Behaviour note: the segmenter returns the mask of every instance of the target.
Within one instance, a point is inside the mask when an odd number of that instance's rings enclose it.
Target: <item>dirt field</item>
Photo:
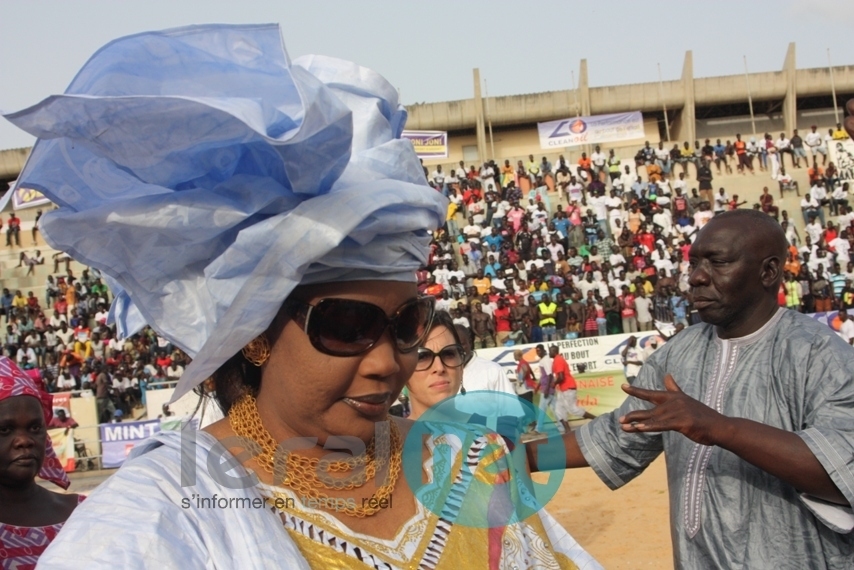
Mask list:
[[[673,568],[669,524],[669,511],[665,463],[663,457],[652,464],[643,474],[621,489],[611,492],[590,469],[577,469],[567,471],[557,494],[547,506],[548,510],[580,544],[608,570],[651,568],[656,569]]]

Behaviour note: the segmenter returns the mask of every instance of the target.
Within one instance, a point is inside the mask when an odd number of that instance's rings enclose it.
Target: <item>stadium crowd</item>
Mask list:
[[[110,299],[110,293],[97,270],[84,269],[78,278],[69,268],[64,274],[46,276],[45,299],[39,299],[31,290],[25,297],[19,289],[13,292],[4,287],[0,299],[0,313],[5,316],[4,354],[15,360],[19,367],[51,392],[92,390],[96,397],[100,424],[129,415],[134,407],[145,404],[145,390],[162,387],[164,382],[178,381],[188,360],[186,355],[148,328],[125,339],[118,339],[114,325],[107,325]]]
[[[678,330],[698,320],[689,297],[690,247],[699,229],[720,212],[745,207],[761,210],[780,222],[791,244],[779,304],[806,313],[841,310],[842,336],[854,343],[854,325],[843,310],[854,307],[854,263],[854,215],[849,208],[849,185],[828,158],[828,146],[848,135],[839,127],[822,138],[813,126],[807,138],[765,135],[766,146],[743,142],[738,134],[734,143],[677,146],[668,151],[661,142],[656,150],[647,142],[627,165],[611,150],[605,152],[598,146],[571,165],[562,155],[554,165],[545,157],[500,165],[491,159],[479,168],[463,163],[446,174],[440,166],[424,170],[430,184],[451,199],[445,226],[435,237],[429,265],[417,273],[420,290],[437,298],[438,308],[450,311],[456,323],[469,329],[476,348],[652,330],[664,323],[672,323]],[[789,153],[794,168],[809,165],[810,188],[801,201],[805,235],[801,236],[787,211],[779,209],[767,185],[753,206],[722,188],[713,189],[713,172],[768,170],[782,198],[784,190],[801,191],[785,170],[782,158]],[[697,167],[689,179],[688,163]]]
[[[713,187],[713,166],[719,172],[769,170],[781,195],[786,189],[800,190],[786,173],[782,158],[788,153],[795,168],[811,159],[809,192],[801,199],[804,235],[799,234],[788,213],[774,204],[774,195],[766,185],[758,203],[751,205],[780,221],[791,244],[779,304],[805,313],[841,310],[841,334],[854,343],[854,323],[843,310],[854,308],[854,215],[849,208],[847,178],[827,158],[827,147],[840,139],[838,130],[816,138],[814,129],[803,141],[796,135],[760,146],[737,137],[735,143],[675,146],[670,150],[645,144],[628,164],[598,146],[571,165],[562,155],[554,165],[547,159],[483,164],[480,168],[460,162],[459,169],[424,171],[430,185],[450,198],[446,225],[435,234],[429,264],[416,273],[420,292],[437,297],[437,308],[450,312],[455,322],[470,331],[474,348],[646,331],[670,322],[679,330],[698,320],[687,294],[691,245],[699,229],[717,213],[746,206],[747,202]],[[106,324],[111,294],[96,269],[84,269],[78,279],[69,268],[67,255],[55,254],[53,274],[47,276],[44,299],[3,288],[0,312],[6,318],[2,350],[50,391],[94,390],[102,423],[130,413],[133,407],[144,403],[145,391],[179,378],[190,358],[148,328],[126,339],[118,339],[114,326]],[[21,252],[20,263],[29,273],[45,259],[37,250],[32,256]]]

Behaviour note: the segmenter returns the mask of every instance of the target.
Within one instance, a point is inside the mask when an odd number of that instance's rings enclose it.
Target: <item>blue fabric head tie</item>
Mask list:
[[[399,139],[407,116],[396,91],[382,76],[349,62],[313,55],[290,62],[277,25],[204,25],[133,35],[110,42],[88,61],[63,95],[53,96],[28,109],[4,116],[16,125],[39,138],[17,184],[39,190],[61,207],[44,215],[39,226],[48,244],[103,272],[115,296],[110,315],[123,337],[132,334],[147,324],[194,358],[182,376],[173,400],[190,391],[268,326],[284,300],[298,284],[370,279],[414,281],[414,271],[426,261],[430,231],[443,223],[448,202],[428,185],[410,142]]]

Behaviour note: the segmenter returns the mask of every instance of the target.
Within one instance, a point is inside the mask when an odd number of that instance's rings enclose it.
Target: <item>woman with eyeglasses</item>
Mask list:
[[[450,315],[443,311],[437,311],[433,319],[430,330],[418,350],[418,359],[415,369],[407,384],[411,405],[410,420],[417,420],[431,407],[448,398],[455,396],[461,392],[463,377],[463,369],[468,357]]]
[[[510,488],[519,478],[491,480],[482,469],[512,474],[509,451],[497,435],[463,425],[438,426],[389,417],[388,410],[425,355],[417,351],[432,328],[433,302],[418,295],[414,272],[427,262],[430,234],[444,222],[448,201],[428,186],[410,142],[400,138],[406,117],[395,88],[376,73],[348,62],[317,56],[289,60],[277,26],[207,25],[135,35],[109,43],[85,65],[66,93],[8,118],[40,138],[19,180],[42,191],[62,207],[45,215],[41,229],[47,240],[106,274],[116,299],[111,312],[123,336],[147,325],[191,356],[172,400],[194,389],[211,377],[224,418],[199,431],[162,432],[133,449],[124,465],[76,511],[41,561],[50,568],[396,568],[577,567],[572,559],[597,566],[549,516],[530,511]]]

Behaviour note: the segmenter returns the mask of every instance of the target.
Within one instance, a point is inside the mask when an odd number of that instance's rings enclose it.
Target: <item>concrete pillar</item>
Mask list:
[[[681,79],[684,96],[683,106],[676,120],[671,126],[674,141],[682,142],[687,141],[693,146],[693,141],[696,140],[696,123],[695,102],[693,68],[693,58],[692,51],[688,50],[685,54]]]
[[[578,87],[578,96],[580,108],[580,114],[583,116],[590,116],[591,114],[590,95],[589,90],[588,71],[587,60],[583,58],[580,63]]]
[[[481,93],[481,81],[478,67],[473,69],[474,89],[474,96],[476,123],[476,136],[479,161],[481,164],[487,160],[487,149],[485,131],[485,123],[483,101]]]
[[[797,109],[796,102],[797,93],[796,86],[796,53],[795,42],[790,42],[788,48],[783,69],[786,80],[786,93],[783,102],[783,109],[784,129],[787,136],[791,136],[793,130],[797,128],[796,113]]]

